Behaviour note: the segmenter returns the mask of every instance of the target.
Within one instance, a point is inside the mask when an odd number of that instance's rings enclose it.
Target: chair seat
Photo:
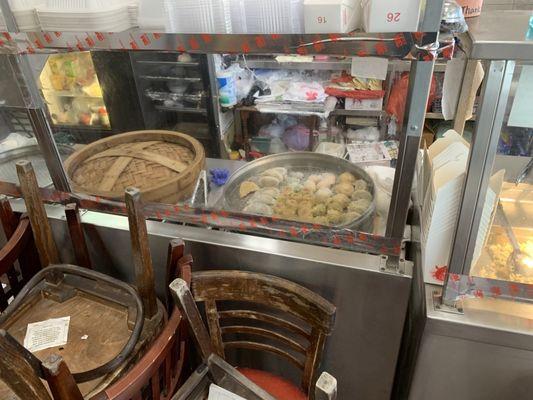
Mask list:
[[[247,368],[237,368],[239,372],[266,391],[278,400],[307,400],[307,397],[299,388],[289,381],[276,375],[265,371]]]

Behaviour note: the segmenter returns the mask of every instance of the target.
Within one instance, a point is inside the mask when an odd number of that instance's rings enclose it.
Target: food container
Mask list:
[[[363,25],[366,32],[380,33],[381,32],[415,32],[418,30],[419,16],[421,9],[421,0],[363,0]]]
[[[118,200],[123,199],[125,188],[132,186],[139,188],[145,201],[171,203],[189,198],[192,194],[199,175],[205,164],[205,152],[203,146],[195,139],[182,133],[170,131],[145,130],[126,133],[97,141],[72,154],[65,163],[65,169],[75,191]]]
[[[247,164],[234,172],[224,187],[222,208],[237,212],[245,212],[246,198],[240,198],[240,188],[242,183],[255,177],[272,168],[283,167],[290,171],[303,172],[309,174],[332,173],[338,175],[348,172],[358,179],[364,180],[372,198],[369,207],[357,218],[344,223],[335,224],[336,228],[347,228],[367,232],[372,231],[375,211],[375,187],[372,178],[361,168],[345,160],[333,156],[311,152],[291,152],[267,156]]]
[[[304,19],[305,33],[348,33],[361,27],[362,11],[361,4],[361,0],[304,0]]]

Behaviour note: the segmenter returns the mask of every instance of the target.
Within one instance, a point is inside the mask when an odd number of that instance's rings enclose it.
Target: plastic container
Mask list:
[[[421,10],[421,0],[362,0],[363,10],[363,26],[365,31],[374,33],[385,32],[414,32],[418,31],[419,18]]]
[[[175,0],[164,0],[165,9],[167,16],[167,32],[180,33],[232,33],[230,6],[230,0],[180,0],[179,2]]]
[[[165,7],[165,0],[140,0],[138,8],[138,16],[137,18],[139,27],[144,30],[165,31],[166,20]]]
[[[235,33],[303,33],[304,28],[303,15],[303,0],[231,0],[230,11],[232,25]]]
[[[304,23],[305,33],[347,33],[362,27],[362,15],[361,0],[304,0]]]
[[[217,80],[219,88],[219,99],[221,107],[231,107],[237,104],[236,89],[236,85],[235,78],[232,72],[222,71],[217,73]]]

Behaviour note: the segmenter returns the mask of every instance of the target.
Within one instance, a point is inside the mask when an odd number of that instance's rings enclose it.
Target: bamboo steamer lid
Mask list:
[[[125,189],[131,185],[140,189],[143,195],[143,200],[153,202],[174,203],[188,198],[192,195],[199,175],[205,164],[205,151],[200,142],[188,135],[179,132],[158,130],[147,130],[124,133],[100,140],[88,145],[71,155],[65,163],[65,169],[74,191],[119,200],[123,199]]]

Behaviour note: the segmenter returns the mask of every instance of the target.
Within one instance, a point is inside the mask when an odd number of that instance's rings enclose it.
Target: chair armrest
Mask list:
[[[320,376],[316,383],[315,388],[315,400],[335,400],[337,396],[337,380],[333,376],[326,372],[323,372]]]

